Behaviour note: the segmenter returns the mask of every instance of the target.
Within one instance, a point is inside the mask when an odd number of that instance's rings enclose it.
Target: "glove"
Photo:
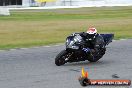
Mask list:
[[[82,50],[86,52],[87,53],[91,51],[91,49],[89,48],[83,48]]]

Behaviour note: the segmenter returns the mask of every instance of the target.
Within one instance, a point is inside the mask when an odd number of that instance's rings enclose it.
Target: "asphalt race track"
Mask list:
[[[78,78],[81,74],[81,68],[84,67],[89,73],[89,78],[92,79],[128,79],[132,80],[132,39],[127,40],[114,41],[108,46],[107,47],[107,51],[103,58],[97,62],[95,63],[89,63],[88,61],[82,62],[72,63],[68,63],[62,66],[56,66],[54,63],[54,59],[57,54],[63,49],[66,47],[63,44],[58,46],[49,46],[51,47],[46,46],[42,47],[25,49],[21,49],[5,51],[0,51],[0,88],[82,88],[78,81]],[[84,87],[87,88],[104,88],[102,87],[98,87],[92,86],[94,87]],[[103,87],[106,88],[116,88],[114,87]],[[116,87],[119,88],[128,88],[126,87]]]

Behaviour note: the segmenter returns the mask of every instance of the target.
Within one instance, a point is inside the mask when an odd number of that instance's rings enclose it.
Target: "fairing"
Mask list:
[[[111,42],[112,42],[113,37],[114,39],[114,34],[100,34],[104,39],[105,45],[107,45]]]

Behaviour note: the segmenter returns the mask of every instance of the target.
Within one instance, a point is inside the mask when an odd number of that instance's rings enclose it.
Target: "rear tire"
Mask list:
[[[105,48],[101,50],[100,54],[91,56],[92,57],[88,58],[88,61],[92,62],[96,62],[103,57],[104,53],[105,55],[106,48]]]
[[[96,62],[101,58],[103,57],[101,56],[95,56],[97,57],[92,57],[88,58],[88,61],[92,62]]]
[[[65,56],[67,55],[67,51],[66,50],[62,50],[56,57],[55,60],[55,64],[58,66],[64,65],[66,63],[65,60]]]

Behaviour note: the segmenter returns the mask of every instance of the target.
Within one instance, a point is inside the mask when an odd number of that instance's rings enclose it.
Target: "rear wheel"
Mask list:
[[[99,52],[96,54],[90,55],[90,58],[89,56],[88,61],[92,62],[96,62],[103,57],[104,53],[105,55],[106,48],[103,49]]]
[[[56,57],[55,60],[55,64],[58,66],[63,65],[67,62],[65,60],[67,55],[67,51],[66,50],[62,50]]]
[[[91,56],[88,60],[88,61],[92,62],[96,62],[103,56]]]

